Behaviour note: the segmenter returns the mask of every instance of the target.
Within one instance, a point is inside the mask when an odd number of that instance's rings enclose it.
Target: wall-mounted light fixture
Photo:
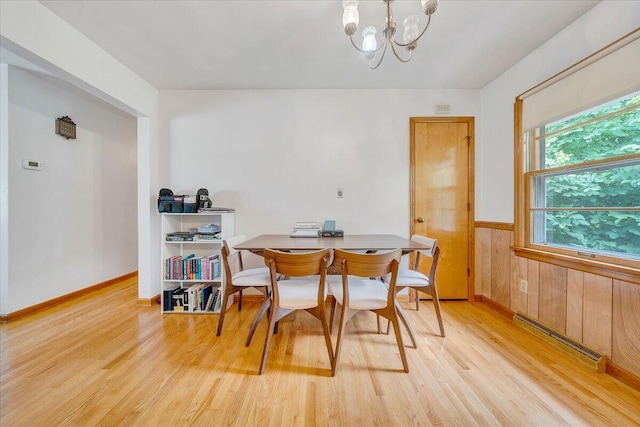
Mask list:
[[[76,124],[67,116],[56,119],[55,133],[64,137],[68,139],[76,139]]]

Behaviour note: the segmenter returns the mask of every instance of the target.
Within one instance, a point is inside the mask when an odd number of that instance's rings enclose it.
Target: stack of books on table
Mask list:
[[[320,224],[316,222],[297,222],[293,229],[292,234],[291,232],[290,237],[318,237],[321,230]]]

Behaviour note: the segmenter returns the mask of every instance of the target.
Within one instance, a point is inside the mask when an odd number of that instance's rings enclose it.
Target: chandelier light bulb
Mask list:
[[[359,21],[359,14],[357,8],[359,1],[355,0],[343,0],[343,26],[347,35],[351,36],[356,32]]]
[[[423,10],[426,15],[431,15],[436,12],[437,9],[439,4],[439,0],[421,0]]]
[[[370,59],[374,56],[377,48],[377,41],[375,36],[377,31],[375,27],[371,26],[366,28],[362,31],[363,42],[362,43],[362,49],[365,53],[365,58]]]
[[[415,15],[411,15],[404,19],[403,24],[405,28],[403,38],[404,43],[407,44],[412,42],[416,40],[420,33],[418,26],[419,18]]]

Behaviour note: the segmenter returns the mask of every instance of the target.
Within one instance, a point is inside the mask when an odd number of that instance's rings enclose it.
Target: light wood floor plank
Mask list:
[[[330,366],[319,321],[302,311],[282,320],[274,338],[265,375],[257,376],[267,324],[261,324],[249,349],[243,344],[257,304],[247,302],[240,313],[234,305],[228,312],[222,337],[216,337],[217,316],[198,315],[161,315],[159,307],[136,306],[137,286],[132,280],[7,324],[0,325],[0,426],[82,425],[197,426],[223,425],[310,426],[372,425],[391,426],[470,425],[491,426],[535,426],[640,425],[640,393],[607,375],[591,372],[583,365],[518,327],[482,303],[443,301],[442,306],[447,338],[440,338],[432,303],[424,300],[418,313],[403,303],[417,334],[418,349],[406,348],[410,371],[405,375],[393,334],[377,334],[375,315],[360,312],[347,326],[341,362],[335,377],[330,377]]]

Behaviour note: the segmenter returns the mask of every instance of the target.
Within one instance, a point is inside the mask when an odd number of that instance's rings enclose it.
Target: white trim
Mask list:
[[[0,64],[0,315],[7,315],[8,311],[9,285],[8,281],[9,275],[9,243],[8,226],[9,222],[8,212],[9,181],[8,183],[9,171],[9,164],[8,160],[9,152],[9,139],[8,120],[9,116],[8,105],[8,72],[9,66],[6,64]]]

